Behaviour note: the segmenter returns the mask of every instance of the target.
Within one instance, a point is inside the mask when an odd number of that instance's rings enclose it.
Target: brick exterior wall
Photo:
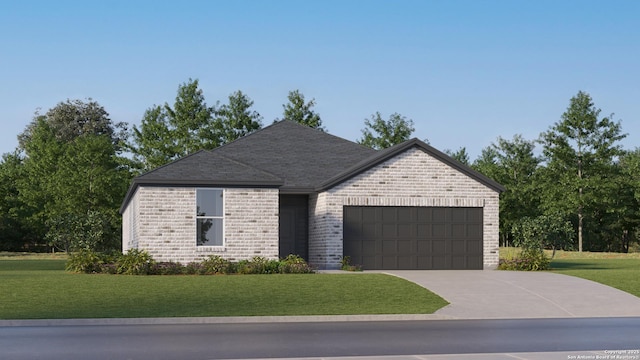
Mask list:
[[[343,252],[343,206],[432,206],[455,207],[483,207],[483,232],[484,240],[483,257],[485,269],[492,269],[498,266],[499,206],[499,193],[436,159],[419,149],[411,148],[389,160],[350,179],[322,193],[310,196],[309,205],[309,262],[321,268],[338,268]]]
[[[138,188],[134,196],[123,213],[123,251],[133,248],[143,249],[149,252],[156,261],[174,261],[184,263],[201,260],[211,255],[218,255],[234,261],[260,256],[268,258],[278,258],[278,189],[262,189],[230,188],[224,189],[224,234],[225,240],[223,246],[196,246],[196,189],[177,187],[143,187]]]

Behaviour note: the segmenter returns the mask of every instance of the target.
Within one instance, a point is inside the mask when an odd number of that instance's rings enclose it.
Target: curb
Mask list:
[[[233,324],[278,323],[317,322],[390,321],[412,321],[435,320],[451,320],[456,318],[444,315],[426,314],[408,314],[388,315],[328,315],[306,316],[255,316],[233,317],[202,317],[148,318],[97,318],[75,319],[39,319],[17,320],[0,320],[0,327],[33,327],[56,326],[91,326],[114,325],[170,325],[193,324]]]

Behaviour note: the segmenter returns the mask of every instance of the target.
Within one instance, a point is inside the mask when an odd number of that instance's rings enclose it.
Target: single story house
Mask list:
[[[281,121],[210,151],[199,151],[137,177],[133,181],[120,210],[123,217],[123,251],[133,248],[147,250],[157,261],[174,261],[185,263],[216,255],[235,261],[255,257],[276,258],[295,253],[320,269],[338,269],[343,256],[349,256],[352,264],[360,265],[365,269],[479,269],[496,268],[498,260],[499,193],[504,190],[501,185],[415,138],[389,148],[377,151],[318,130],[289,121]]]

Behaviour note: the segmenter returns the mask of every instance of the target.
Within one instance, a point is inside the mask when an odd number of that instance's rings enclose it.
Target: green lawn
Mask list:
[[[564,274],[583,278],[598,282],[624,291],[634,295],[640,297],[640,258],[575,258],[571,259],[563,258],[559,258],[552,261],[552,271]]]
[[[564,274],[592,280],[624,291],[634,295],[640,297],[640,253],[626,253],[578,252],[557,251],[551,263],[552,271]],[[514,256],[518,253],[517,249],[511,248],[500,248],[500,254],[501,258],[506,258]],[[551,256],[551,252],[548,250],[547,255]]]
[[[0,319],[46,319],[79,318],[239,316],[375,314],[430,314],[448,304],[445,300],[423,288],[408,281],[384,274],[361,274],[249,275],[208,276],[142,276],[73,274],[64,271],[65,260],[55,259],[18,259],[0,256]]]

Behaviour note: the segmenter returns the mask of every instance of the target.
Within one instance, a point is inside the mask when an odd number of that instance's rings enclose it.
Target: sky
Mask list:
[[[532,141],[558,121],[577,91],[588,92],[604,117],[613,113],[628,136],[621,142],[625,149],[636,149],[640,141],[640,1],[542,0],[528,1],[446,0],[345,0],[177,1],[155,0],[52,1],[0,0],[0,153],[12,152],[17,146],[17,137],[33,118],[35,111],[43,112],[68,99],[93,99],[105,108],[113,121],[139,125],[145,110],[156,104],[173,103],[179,85],[197,78],[208,104],[225,103],[230,93],[240,89],[252,99],[266,126],[281,116],[288,92],[298,88],[308,99],[316,99],[316,109],[329,133],[354,141],[361,138],[365,120],[377,111],[386,119],[394,112],[414,121],[414,137],[427,140],[439,150],[466,148],[472,160],[499,137],[510,139],[517,133]]]

